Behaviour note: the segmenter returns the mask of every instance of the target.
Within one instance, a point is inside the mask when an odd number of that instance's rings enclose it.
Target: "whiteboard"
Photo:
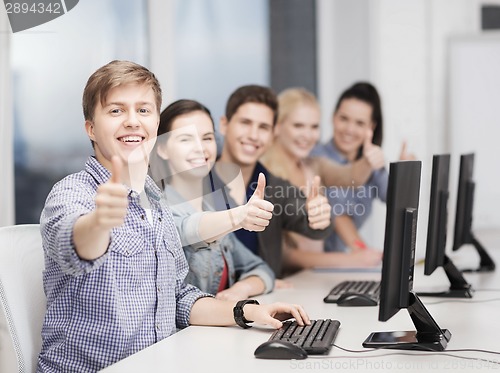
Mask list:
[[[476,185],[475,191],[473,228],[500,228],[500,33],[495,32],[482,35],[454,37],[449,40],[448,70],[448,128],[451,155],[449,212],[452,213],[449,224],[454,225],[454,215],[456,200],[460,154],[475,152],[474,178]]]

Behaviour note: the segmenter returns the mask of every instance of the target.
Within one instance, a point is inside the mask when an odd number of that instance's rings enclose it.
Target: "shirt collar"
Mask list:
[[[97,160],[95,156],[90,156],[87,161],[85,166],[85,170],[93,177],[98,184],[103,184],[108,181],[111,176],[110,171],[105,167]],[[159,201],[161,198],[161,192],[159,187],[157,186],[149,175],[147,175],[145,181],[145,189],[146,195],[156,201]],[[138,198],[139,196],[137,192],[132,190],[127,185],[128,195],[134,198]]]

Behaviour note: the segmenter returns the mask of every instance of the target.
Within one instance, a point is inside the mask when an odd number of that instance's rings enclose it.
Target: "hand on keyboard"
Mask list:
[[[294,318],[299,325],[309,325],[311,322],[305,310],[299,305],[278,302],[276,303],[260,305],[246,304],[244,310],[246,319],[251,320],[257,323],[269,325],[276,329],[281,328],[283,324],[282,321]]]
[[[338,332],[340,325],[338,320],[323,319],[319,320],[311,320],[311,324],[302,326],[295,321],[287,321],[283,323],[283,327],[275,331],[268,341],[260,345],[255,352],[256,357],[265,358],[282,359],[301,358],[296,347],[300,348],[307,354],[324,354],[329,352]],[[284,343],[270,343],[275,341]],[[293,344],[295,348],[286,344]]]

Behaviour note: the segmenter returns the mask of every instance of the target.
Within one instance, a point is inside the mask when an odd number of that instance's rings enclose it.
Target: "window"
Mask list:
[[[114,59],[127,59],[147,66],[148,58],[147,13],[146,0],[83,0],[68,13],[50,22],[29,30],[13,34],[11,40],[11,53],[13,90],[16,223],[38,223],[45,199],[53,184],[68,174],[81,170],[87,157],[94,153],[84,130],[84,121],[81,104],[83,90],[89,76],[99,67]]]

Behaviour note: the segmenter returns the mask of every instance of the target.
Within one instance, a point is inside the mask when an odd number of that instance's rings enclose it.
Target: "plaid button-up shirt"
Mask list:
[[[47,199],[41,218],[41,230],[45,256],[44,287],[47,298],[47,310],[42,330],[42,348],[39,358],[38,371],[77,372],[96,371],[128,356],[174,333],[176,329],[188,326],[191,307],[198,298],[206,295],[193,286],[184,283],[188,267],[170,210],[162,203],[160,190],[150,178],[146,179],[145,192],[150,202],[153,221],[150,223],[135,191],[129,190],[129,205],[124,224],[112,230],[108,251],[100,258],[90,261],[80,259],[76,253],[73,238],[73,226],[79,217],[92,211],[95,207],[94,199],[98,186],[109,179],[110,173],[94,157],[90,157],[83,171],[68,176],[54,186]]]

